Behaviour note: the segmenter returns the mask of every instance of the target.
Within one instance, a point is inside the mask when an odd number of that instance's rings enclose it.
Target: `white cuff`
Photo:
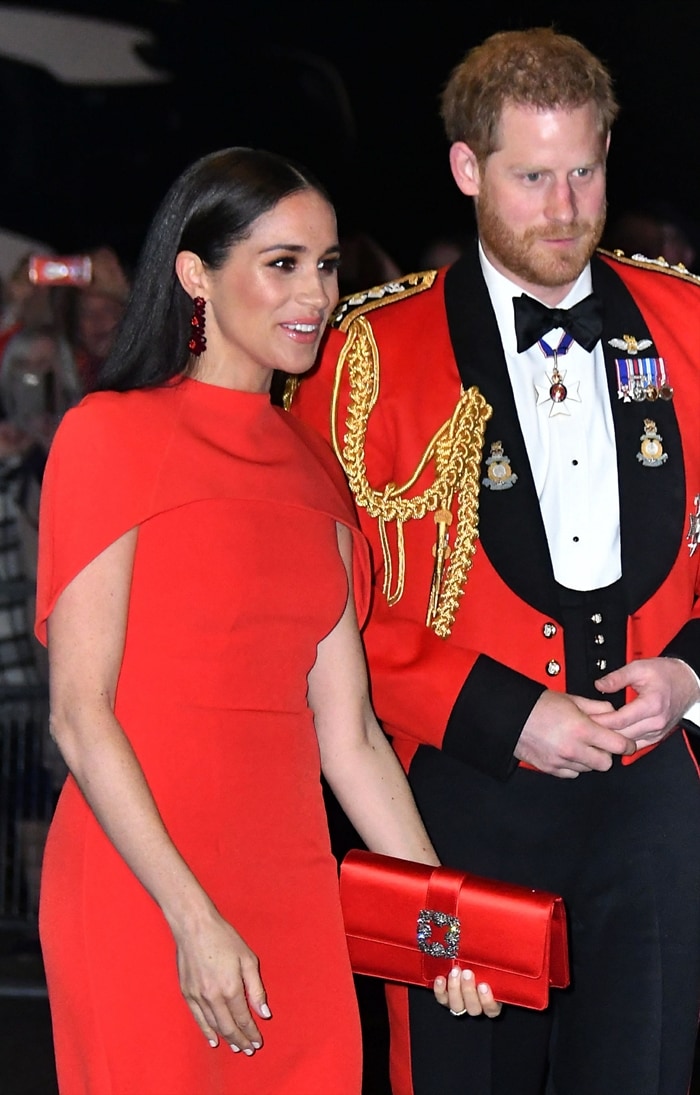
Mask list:
[[[683,714],[683,720],[691,722],[700,728],[700,699],[698,699],[687,708]],[[693,675],[700,691],[700,678],[690,666],[685,661],[684,663]]]

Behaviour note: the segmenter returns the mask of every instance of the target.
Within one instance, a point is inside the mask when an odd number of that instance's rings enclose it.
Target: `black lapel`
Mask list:
[[[628,611],[633,613],[656,591],[668,575],[681,545],[685,520],[685,477],[680,433],[673,402],[661,400],[626,403],[619,397],[615,358],[630,357],[625,351],[609,346],[609,339],[630,335],[638,340],[651,337],[646,323],[627,288],[611,267],[595,255],[592,261],[593,285],[603,300],[605,309],[603,341],[616,439],[620,510],[622,571]],[[652,419],[662,440],[667,460],[658,467],[645,466],[637,459],[646,419]],[[659,357],[662,351],[652,344],[640,356]],[[670,383],[673,384],[673,361],[667,361]]]
[[[518,596],[545,614],[557,618],[559,606],[547,541],[526,448],[520,427],[496,320],[480,267],[477,248],[476,243],[448,271],[445,281],[445,300],[450,336],[463,388],[477,386],[494,411],[485,434],[484,459],[489,455],[492,443],[500,441],[518,479],[510,489],[496,491],[482,486],[480,494],[479,534],[483,549],[499,575]],[[487,474],[482,463],[482,479]]]

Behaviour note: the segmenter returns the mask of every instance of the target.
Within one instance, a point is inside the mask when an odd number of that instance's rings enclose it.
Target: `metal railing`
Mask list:
[[[0,685],[0,922],[5,926],[13,925],[30,927],[36,924],[41,863],[46,835],[62,778],[61,765],[48,734],[48,693],[45,684],[29,685]]]

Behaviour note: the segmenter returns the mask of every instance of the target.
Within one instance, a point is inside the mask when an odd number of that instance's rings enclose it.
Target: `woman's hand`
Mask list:
[[[502,1005],[495,1000],[489,986],[481,982],[477,984],[471,970],[461,970],[454,966],[448,977],[437,977],[434,983],[434,994],[437,1001],[442,1005],[449,1008],[451,1013],[456,1016],[467,1014],[471,1016],[485,1015],[492,1019],[500,1014]]]
[[[228,1043],[234,1052],[242,1051],[250,1056],[262,1047],[263,1041],[253,1013],[266,1020],[271,1016],[259,970],[258,959],[234,928],[214,911],[204,924],[195,929],[176,933],[178,971],[181,989],[197,1023],[211,1046],[217,1046],[220,1039]]]

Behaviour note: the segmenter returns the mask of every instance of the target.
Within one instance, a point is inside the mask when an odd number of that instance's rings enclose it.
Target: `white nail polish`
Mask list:
[[[217,1040],[213,1039],[209,1039],[209,1045],[213,1048],[217,1048],[218,1044]]]
[[[258,1050],[262,1048],[262,1043],[256,1041],[252,1041],[251,1044],[255,1050]]]
[[[230,1044],[230,1046],[231,1050],[235,1053],[239,1053],[241,1048],[234,1044]]]
[[[252,1048],[248,1048],[244,1050],[244,1054],[250,1056],[254,1055],[254,1051]]]
[[[266,1003],[261,1006],[261,1013],[263,1017],[268,1019],[271,1018],[271,1012],[269,1007]]]

